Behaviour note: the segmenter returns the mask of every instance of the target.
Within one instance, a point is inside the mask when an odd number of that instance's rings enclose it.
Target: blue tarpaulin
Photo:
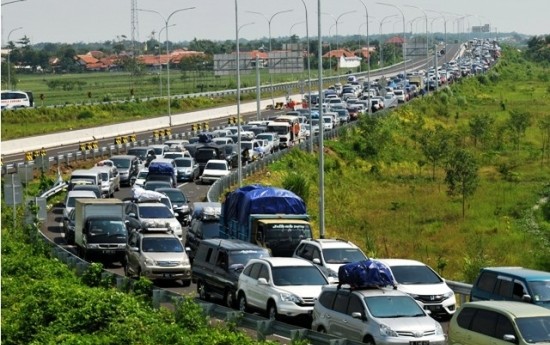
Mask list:
[[[250,185],[238,189],[228,194],[222,208],[223,221],[225,226],[230,220],[237,220],[241,224],[248,224],[250,214],[306,214],[306,206],[303,200],[298,196],[292,192],[284,189],[259,185]]]

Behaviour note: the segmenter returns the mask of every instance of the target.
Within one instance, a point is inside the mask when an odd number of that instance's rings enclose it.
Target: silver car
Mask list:
[[[392,344],[409,345],[446,345],[446,339],[441,325],[426,313],[411,296],[397,290],[385,288],[352,289],[330,285],[324,287],[318,299],[314,305],[312,317],[312,330],[373,345],[388,345]]]

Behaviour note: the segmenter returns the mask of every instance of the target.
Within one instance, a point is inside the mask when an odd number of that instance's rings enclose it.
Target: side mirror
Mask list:
[[[139,248],[137,247],[130,247],[130,251],[135,252],[139,252]]]
[[[351,314],[352,318],[353,318],[361,320],[366,320],[360,312],[354,312]]]
[[[263,278],[259,278],[258,281],[258,285],[268,285],[268,283],[266,279],[262,277]]]
[[[524,302],[531,303],[532,299],[530,295],[528,294],[524,294],[522,297],[522,301]]]
[[[321,265],[321,262],[319,258],[314,258],[312,261],[313,263],[317,265]]]

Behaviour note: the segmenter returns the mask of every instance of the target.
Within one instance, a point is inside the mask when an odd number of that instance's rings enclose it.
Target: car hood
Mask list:
[[[385,318],[376,318],[377,323],[387,325],[395,331],[399,333],[400,331],[405,332],[414,332],[413,333],[420,332],[417,334],[422,334],[427,331],[436,329],[436,321],[430,317],[426,315],[427,316],[411,317]]]
[[[188,264],[189,260],[186,253],[184,252],[146,252],[148,253],[144,253],[144,256],[149,258],[157,262],[162,261],[177,262],[181,262],[184,264]]]
[[[414,295],[441,295],[453,291],[444,283],[440,283],[436,284],[398,284],[397,289],[403,292]]]
[[[175,230],[181,227],[181,226],[177,219],[175,218],[143,218],[141,221],[143,225],[148,227],[155,228],[161,228],[166,227],[167,223],[169,225],[171,229]]]

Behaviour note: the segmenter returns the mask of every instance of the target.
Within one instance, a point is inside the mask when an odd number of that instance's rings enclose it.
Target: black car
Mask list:
[[[128,148],[127,154],[135,156],[139,159],[144,163],[145,167],[148,167],[149,163],[154,159],[156,158],[155,150],[153,148],[149,147],[133,147],[129,149]]]
[[[196,202],[192,204],[191,221],[186,237],[186,247],[188,247],[188,254],[192,262],[201,240],[219,237],[219,220],[221,213],[221,203],[217,202]]]
[[[223,299],[225,305],[231,308],[235,307],[237,285],[239,276],[243,269],[250,259],[257,258],[267,257],[271,256],[268,249],[256,245],[251,243],[239,240],[217,239],[202,240],[196,254],[192,267],[192,281],[197,284],[197,292],[200,298],[204,300],[208,300],[212,297],[217,297]]]
[[[238,150],[238,145],[236,144],[228,144],[224,146],[224,148],[223,155],[225,160],[226,160],[231,168],[237,168],[238,166],[238,161],[239,157]]]
[[[189,201],[183,191],[177,188],[158,188],[154,191],[164,194],[170,199],[175,216],[182,225],[187,225],[190,220],[190,214]]]

